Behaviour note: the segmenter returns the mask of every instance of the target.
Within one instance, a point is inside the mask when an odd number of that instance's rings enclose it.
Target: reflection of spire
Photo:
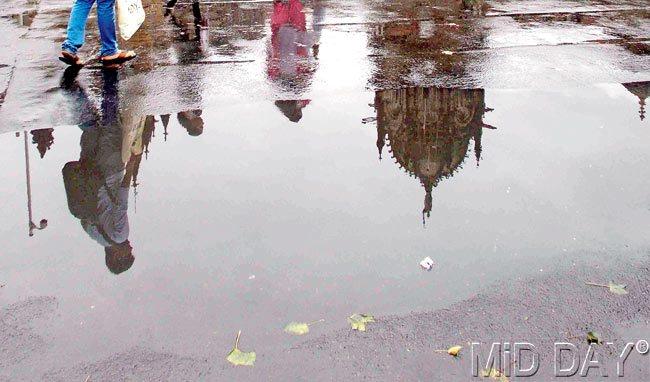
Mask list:
[[[145,119],[143,132],[142,135],[142,141],[144,149],[145,158],[148,158],[149,149],[148,148],[155,130],[155,120],[154,116],[147,116]]]
[[[639,100],[639,105],[641,105],[639,108],[639,118],[641,118],[642,122],[645,118],[645,100]]]
[[[424,225],[426,225],[426,218],[430,218],[430,213],[432,209],[432,190],[433,186],[431,184],[427,184],[426,186],[425,184],[425,192],[424,207],[422,212],[423,224]]]
[[[139,172],[140,165],[141,163],[142,155],[134,155],[133,171],[132,186],[133,186],[135,190],[139,184],[137,181],[137,179]]]
[[[167,135],[168,135],[167,129],[169,122],[170,118],[170,114],[165,114],[160,116],[162,121],[164,130],[163,134],[164,136],[164,141],[168,140],[167,139]]]
[[[139,168],[141,163],[142,155],[134,155],[133,171],[132,184],[132,185],[134,192],[134,210],[137,214],[137,198],[138,192],[137,187],[139,184],[137,180],[137,179],[139,172]]]
[[[645,120],[645,107],[646,103],[645,101],[650,95],[650,81],[643,82],[639,82],[625,83],[623,85],[626,89],[639,98],[639,103],[640,107],[639,114],[641,120]]]
[[[384,130],[383,132],[383,129],[378,127],[378,131],[376,144],[378,151],[379,159],[381,162],[382,158],[383,148],[385,145],[385,136],[386,134]]]
[[[37,145],[37,148],[40,154],[40,157],[43,158],[46,153],[51,147],[53,143],[54,139],[53,134],[54,129],[50,128],[46,128],[48,129],[43,129],[33,130],[29,133],[32,135],[32,143]]]
[[[380,162],[382,160],[382,156],[384,145],[385,147],[386,130],[384,126],[384,123],[380,123],[384,121],[381,121],[377,120],[377,138],[376,145],[378,150],[379,158]],[[375,100],[375,104],[377,104],[379,97],[379,93],[376,93]]]
[[[482,134],[482,127],[481,129],[477,129],[474,135],[474,150],[476,161],[476,166],[479,167],[480,163],[481,156],[482,150],[481,138]]]

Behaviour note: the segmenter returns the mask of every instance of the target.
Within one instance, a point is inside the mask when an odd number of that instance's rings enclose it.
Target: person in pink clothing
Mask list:
[[[306,91],[315,70],[315,65],[310,53],[310,48],[314,47],[313,34],[307,31],[305,14],[300,0],[274,0],[273,11],[270,22],[272,34],[267,59],[267,74],[270,80],[279,86],[281,91],[291,93],[299,98]],[[275,103],[282,113],[293,122],[298,122],[302,116],[302,109],[309,104],[311,100],[295,99],[283,99]]]
[[[306,30],[306,20],[301,0],[275,0],[273,7],[273,12],[271,16],[271,42],[268,57],[268,76],[273,80],[283,82],[294,82],[302,74],[309,73],[310,69],[308,60],[309,54],[310,37]]]
[[[281,27],[287,24],[292,25],[297,30],[302,31],[306,31],[306,19],[303,10],[303,6],[300,0],[275,0],[273,6],[274,9],[271,18],[271,25],[272,31],[276,31]]]

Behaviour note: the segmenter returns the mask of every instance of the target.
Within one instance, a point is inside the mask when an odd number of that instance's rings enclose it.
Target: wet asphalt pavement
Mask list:
[[[114,76],[102,71],[95,60],[97,41],[93,15],[82,56],[90,62],[80,73],[68,72],[56,58],[65,30],[69,1],[7,1],[0,4],[0,112],[1,176],[0,343],[0,380],[243,380],[469,380],[472,373],[469,352],[458,360],[434,351],[476,340],[521,339],[538,344],[542,365],[535,381],[551,378],[553,340],[577,340],[589,328],[620,346],[627,339],[649,338],[648,226],[650,220],[649,129],[645,105],[650,92],[650,7],[647,1],[494,1],[478,12],[460,12],[455,1],[306,1],[303,11],[284,15],[267,2],[205,2],[196,7],[182,0],[168,16],[161,2],[144,1],[148,21],[124,47],[138,51],[139,57]],[[128,239],[136,262],[123,274],[113,275],[102,244],[73,203],[64,165],[84,157],[94,139],[113,149],[99,162],[122,165]],[[255,368],[235,368],[224,360],[238,330],[243,330],[241,348],[258,352]],[[344,319],[355,312],[376,314],[378,322],[365,333],[352,332]],[[281,331],[287,322],[325,320],[305,337],[291,337]],[[643,380],[650,372],[646,357],[635,357],[628,364],[627,380]],[[629,295],[616,296],[583,283],[613,280],[628,285]],[[426,273],[417,265],[426,255],[434,258],[434,269]],[[92,135],[106,120],[119,128],[112,133]]]

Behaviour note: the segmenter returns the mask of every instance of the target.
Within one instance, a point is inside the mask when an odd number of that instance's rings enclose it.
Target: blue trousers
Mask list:
[[[95,1],[97,2],[97,18],[101,41],[101,49],[100,56],[105,56],[112,55],[118,52],[118,48],[115,23],[115,0],[75,0],[70,16],[67,31],[67,37],[65,41],[62,45],[62,50],[75,54],[80,47],[84,44],[85,38],[85,29],[88,16]]]

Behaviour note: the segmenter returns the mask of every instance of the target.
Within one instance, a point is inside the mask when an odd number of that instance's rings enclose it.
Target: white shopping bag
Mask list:
[[[124,40],[130,39],[141,26],[145,19],[145,12],[143,8],[141,0],[117,0],[117,15],[120,34]]]

